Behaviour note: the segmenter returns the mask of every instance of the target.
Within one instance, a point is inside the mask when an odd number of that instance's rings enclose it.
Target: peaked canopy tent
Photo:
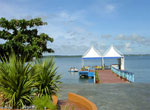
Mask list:
[[[84,59],[102,59],[102,55],[92,46],[82,57],[82,68],[84,65]]]
[[[124,55],[120,52],[113,46],[111,46],[105,53],[103,56],[104,59],[115,59],[113,58],[118,59],[120,59],[120,69],[122,70],[126,69],[124,67]],[[103,64],[104,66],[104,63]]]

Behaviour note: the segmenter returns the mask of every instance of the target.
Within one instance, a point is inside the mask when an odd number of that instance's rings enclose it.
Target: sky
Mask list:
[[[39,17],[44,21],[48,23],[48,25],[44,26],[38,28],[40,33],[47,33],[50,37],[54,38],[54,42],[49,44],[49,41],[47,46],[54,49],[56,55],[81,55],[85,53],[92,45],[103,54],[111,45],[113,45],[124,54],[150,54],[150,0],[0,0],[0,17],[4,17],[9,20],[14,18],[17,19],[29,19]],[[0,38],[0,44],[5,42]]]

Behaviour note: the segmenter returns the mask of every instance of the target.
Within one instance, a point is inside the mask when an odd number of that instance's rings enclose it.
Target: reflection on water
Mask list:
[[[92,78],[79,78],[79,82],[82,83],[94,83],[94,79]]]
[[[71,74],[69,75],[76,76],[78,75],[78,72],[68,72]]]

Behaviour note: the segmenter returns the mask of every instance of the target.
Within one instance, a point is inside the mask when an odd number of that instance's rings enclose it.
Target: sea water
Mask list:
[[[78,72],[69,72],[70,67],[75,67],[80,70],[81,68],[82,62],[82,58],[80,57],[62,56],[57,56],[56,58],[55,56],[56,65],[58,68],[57,72],[59,75],[60,73],[62,77],[61,81],[64,83],[74,83],[78,84],[83,83],[93,83],[93,79],[81,79]],[[150,56],[142,55],[144,56],[141,55],[137,56],[125,56],[125,70],[126,70],[130,72],[134,73],[135,77],[135,82],[138,83],[150,83]],[[88,59],[83,61],[86,66],[92,66],[101,65],[101,60],[99,59]],[[117,64],[118,62],[118,60],[116,59],[106,59],[105,61],[105,65],[108,66],[112,64]],[[44,57],[44,59],[48,59],[51,57]]]

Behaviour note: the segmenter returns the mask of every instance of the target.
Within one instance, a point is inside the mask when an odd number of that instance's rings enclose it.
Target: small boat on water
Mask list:
[[[69,70],[69,72],[78,72],[78,69],[74,67],[71,67]]]

